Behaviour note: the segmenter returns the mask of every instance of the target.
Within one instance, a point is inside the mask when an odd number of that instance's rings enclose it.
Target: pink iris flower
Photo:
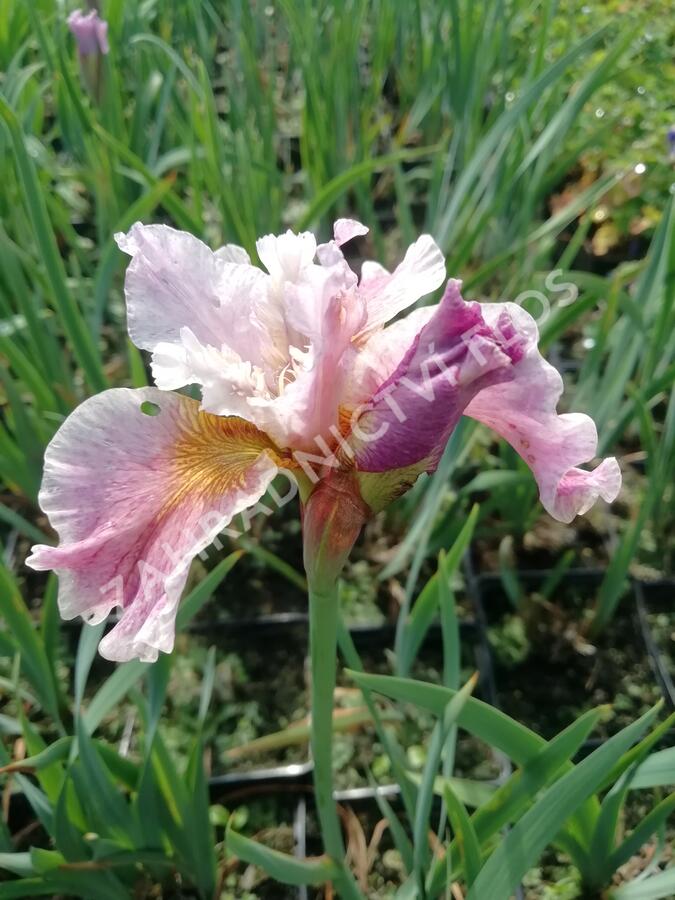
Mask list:
[[[108,23],[100,18],[96,9],[85,14],[79,9],[72,12],[67,20],[68,27],[75,37],[80,55],[85,56],[102,54],[106,55],[109,51],[109,47],[107,35]]]
[[[530,315],[513,303],[465,303],[457,280],[449,280],[439,305],[419,308],[392,322],[398,315],[441,286],[446,277],[443,254],[430,236],[419,237],[392,273],[373,261],[362,264],[360,279],[348,265],[340,246],[368,230],[357,221],[337,220],[332,241],[318,245],[312,233],[268,235],[256,242],[263,269],[253,265],[244,249],[230,245],[213,252],[193,236],[162,225],[137,225],[115,239],[132,258],[125,281],[129,333],[136,346],[150,352],[155,387],[108,390],[86,401],[68,417],[47,448],[40,503],[60,537],[59,547],[36,545],[28,562],[35,569],[56,571],[60,577],[59,605],[62,615],[99,623],[116,607],[120,617],[101,642],[100,653],[112,660],[153,660],[173,647],[176,611],[191,561],[238,515],[260,501],[280,471],[299,480],[303,502],[331,484],[346,502],[337,504],[336,553],[344,556],[353,542],[351,506],[364,518],[404,491],[420,473],[433,471],[460,416],[468,415],[490,426],[520,453],[538,481],[542,503],[552,516],[567,523],[601,497],[612,502],[622,482],[617,461],[607,458],[591,472],[578,467],[596,456],[597,434],[593,421],[583,414],[556,414],[563,380],[538,352],[536,324]],[[175,391],[189,385],[201,386],[201,402]],[[321,516],[306,516],[306,531],[322,531]]]

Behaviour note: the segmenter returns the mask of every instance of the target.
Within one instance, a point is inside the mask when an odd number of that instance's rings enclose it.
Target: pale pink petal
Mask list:
[[[263,371],[225,346],[220,349],[200,343],[190,329],[184,328],[181,332],[180,358],[174,345],[159,345],[153,356],[152,369],[155,382],[161,389],[171,389],[183,384],[200,384],[202,399],[201,410],[222,416],[240,416],[250,421],[254,420],[249,403],[250,398],[266,393],[265,377]],[[173,347],[172,352],[166,352],[165,348]]]
[[[223,275],[225,264],[202,242],[190,234],[162,225],[143,225],[137,222],[127,234],[120,233],[115,235],[119,248],[132,257],[126,273],[125,288],[129,335],[138,348],[152,351],[159,342],[180,343],[180,329],[188,325],[198,339],[207,342],[225,342],[227,336],[226,323],[221,311]]]
[[[303,277],[294,283],[286,282],[282,297],[282,305],[291,345],[302,348],[310,344],[331,339],[333,328],[333,319],[327,315],[331,304],[338,298],[341,302],[346,315],[352,316],[354,307],[358,308],[359,321],[355,323],[355,328],[360,328],[365,316],[363,300],[355,294],[357,278],[341,254],[333,264],[313,265],[306,268]]]
[[[334,236],[333,240],[317,246],[316,255],[322,265],[329,267],[347,263],[340,248],[344,244],[356,237],[367,234],[370,229],[356,220],[348,219],[338,219],[334,224]]]
[[[60,538],[59,547],[36,546],[27,563],[38,570],[54,569],[60,577],[59,606],[64,619],[81,615],[89,622],[100,621],[117,606],[122,617],[101,643],[101,653],[114,661],[135,658],[150,661],[173,647],[175,614],[192,558],[209,545],[235,515],[252,505],[262,496],[277,471],[275,448],[254,427],[240,419],[223,419],[199,412],[198,403],[184,396],[146,387],[138,390],[114,389],[91,398],[73,412],[59,430],[46,451],[44,481],[38,498]]]
[[[227,244],[215,251],[215,256],[225,262],[234,263],[240,265],[248,265],[251,261],[248,252],[243,248],[234,244]]]
[[[558,484],[552,516],[564,522],[571,522],[575,515],[585,514],[600,497],[607,502],[613,502],[620,492],[622,480],[620,466],[615,458],[605,458],[594,470],[590,471],[573,468],[566,472]]]
[[[361,270],[361,283],[364,284],[388,276],[391,274],[386,268],[376,261],[366,260],[362,263]]]
[[[352,338],[362,326],[365,318],[365,305],[356,288],[356,277],[343,260],[332,268],[313,266],[306,271],[304,280],[296,284],[287,284],[284,293],[285,318],[294,344],[290,349],[291,362],[281,378],[277,397],[256,397],[249,400],[254,422],[281,446],[304,450],[317,449],[317,439],[335,443],[330,429],[338,423],[339,407],[353,358]]]
[[[345,218],[340,218],[334,224],[334,240],[337,245],[341,246],[356,237],[363,236],[368,233],[369,228],[356,220]]]
[[[363,332],[370,332],[388,322],[422,297],[434,291],[442,284],[446,277],[444,256],[431,236],[423,235],[414,244],[409,247],[403,260],[391,274],[387,274],[382,271],[372,277],[372,267],[366,269],[367,277],[363,277],[358,288],[366,301],[368,316]]]
[[[595,471],[585,471],[575,467],[593,459],[597,451],[597,430],[591,418],[583,414],[558,414],[556,408],[563,389],[562,377],[540,354],[537,346],[538,330],[534,319],[520,307],[511,303],[482,304],[485,320],[500,331],[510,344],[519,343],[523,350],[523,357],[514,367],[510,380],[484,388],[468,405],[466,414],[486,424],[508,441],[530,466],[538,482],[542,504],[552,516],[564,522],[571,522],[575,516],[587,511],[599,497],[611,502],[617,495],[622,481],[617,461],[609,458]]]
[[[160,342],[155,347],[151,361],[151,369],[154,382],[157,387],[165,391],[175,390],[189,384],[196,383],[197,378],[185,347],[182,343]]]
[[[239,357],[249,365],[259,365],[268,358],[269,340],[263,326],[255,315],[255,309],[267,295],[267,276],[259,269],[246,263],[247,256],[242,249],[230,245],[215,253],[192,235],[161,225],[144,226],[137,222],[127,234],[115,235],[120,248],[133,257],[126,274],[125,287],[129,333],[136,346],[153,352],[152,366],[157,385],[163,389],[174,389],[194,382],[203,383],[203,377],[195,378],[195,371],[204,369],[190,359],[190,348],[183,346],[183,336],[188,333],[194,337],[193,345],[226,349],[230,358]],[[208,375],[211,380],[219,378],[219,371],[215,369]]]

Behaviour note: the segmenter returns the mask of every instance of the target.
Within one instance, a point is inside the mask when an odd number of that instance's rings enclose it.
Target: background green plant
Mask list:
[[[614,616],[629,572],[659,576],[672,572],[675,450],[675,330],[673,172],[666,133],[672,122],[672,18],[666,0],[634,4],[505,0],[391,3],[386,0],[311,0],[101,3],[112,44],[95,91],[84,81],[63,5],[50,0],[4,0],[0,19],[0,531],[4,562],[0,568],[0,653],[10,666],[12,707],[0,719],[5,745],[21,734],[29,756],[41,755],[35,779],[13,774],[52,843],[52,849],[1,861],[0,866],[29,880],[23,895],[15,882],[0,883],[0,897],[78,892],[85,897],[126,897],[138,863],[156,879],[177,873],[207,897],[215,891],[224,849],[262,864],[282,882],[321,883],[334,874],[325,860],[302,864],[252,844],[205,802],[198,732],[187,771],[178,771],[157,727],[168,663],[148,672],[140,663],[123,666],[80,708],[95,640],[84,633],[73,685],[63,685],[55,581],[31,583],[21,565],[29,542],[46,539],[36,503],[44,448],[65,415],[85,397],[109,385],[146,383],[145,362],[125,337],[122,277],[125,261],[111,238],[136,220],[165,221],[198,234],[214,247],[232,240],[254,252],[257,235],[286,228],[313,228],[326,237],[336,215],[358,215],[372,228],[364,251],[391,266],[422,229],[433,233],[447,255],[448,274],[461,275],[469,296],[506,299],[542,285],[553,267],[580,290],[576,303],[555,306],[542,326],[542,346],[565,368],[567,405],[595,416],[603,452],[620,455],[627,485],[613,515],[592,518],[611,560],[592,615],[595,634]],[[388,515],[385,528],[398,539],[381,570],[369,561],[370,581],[398,577],[405,587],[396,640],[395,674],[407,677],[431,620],[440,614],[446,647],[445,688],[459,690],[456,611],[445,591],[469,542],[495,545],[503,583],[517,606],[519,551],[542,520],[531,476],[515,453],[469,423],[461,423],[434,477],[422,480]],[[448,857],[451,871],[470,885],[503,865],[489,861],[499,827],[514,822],[525,842],[543,798],[577,772],[567,763],[594,723],[591,713],[546,745],[500,716],[490,736],[521,767],[502,797],[509,813],[466,812],[471,792],[452,776],[455,733],[474,700],[446,715],[447,694],[433,707],[439,718],[421,781],[413,781],[369,691],[363,695],[401,790],[409,834],[383,799],[383,809],[411,880],[419,888],[429,859],[421,838],[428,823],[431,793],[443,796],[443,813],[435,831],[443,843],[447,820],[457,836]],[[587,789],[585,835],[572,855],[585,885],[606,886],[629,845],[611,841],[622,800],[665,757],[624,754],[625,736],[613,746],[612,777]],[[134,770],[95,733],[102,717],[126,696],[144,720],[147,746]],[[227,558],[211,571],[183,608],[184,622],[228,571]],[[650,878],[654,894],[622,886],[616,898],[672,895],[671,869]],[[299,574],[264,548],[255,550],[261,566],[301,582]],[[92,783],[104,792],[114,813],[102,822],[86,799]],[[578,562],[585,540],[578,536],[558,561],[558,576]],[[343,627],[340,646],[347,665],[358,671],[359,657]],[[438,550],[446,550],[439,576],[417,589]],[[649,822],[658,832],[672,799],[663,797]],[[104,865],[94,878],[67,866],[86,860]],[[26,692],[44,730],[22,713]],[[577,809],[550,841],[575,828]],[[183,779],[188,787],[176,795],[167,786]],[[210,677],[207,662],[203,707],[206,715]],[[2,853],[11,851],[11,838],[2,832]],[[592,865],[601,845],[607,865]],[[672,783],[672,758],[661,778]],[[541,848],[527,845],[531,865]]]

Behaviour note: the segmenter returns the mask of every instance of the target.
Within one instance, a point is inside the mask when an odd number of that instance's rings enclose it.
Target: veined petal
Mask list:
[[[379,262],[371,260],[366,260],[362,263],[361,270],[361,283],[364,284],[371,281],[391,275],[391,273],[382,265]]]
[[[606,459],[594,472],[577,468],[594,457],[597,450],[597,432],[592,419],[582,414],[557,414],[556,409],[563,387],[561,375],[539,355],[537,326],[531,316],[515,304],[464,303],[459,292],[460,283],[451,280],[438,307],[414,338],[402,361],[363,407],[353,425],[349,441],[365,499],[371,505],[391,498],[423,471],[432,471],[461,415],[466,414],[492,427],[518,451],[536,476],[543,505],[551,515],[566,523],[589,509],[599,497],[611,502],[620,490],[621,474],[615,458]],[[402,337],[408,331],[401,325]]]
[[[354,354],[348,372],[348,381],[342,399],[342,405],[345,412],[350,411],[373,397],[379,387],[390,378],[409,350],[421,330],[437,312],[437,306],[428,306],[416,309],[382,329],[378,329],[365,339],[359,342],[358,350]]]
[[[595,424],[589,416],[577,413],[559,414],[555,411],[564,387],[561,376],[540,354],[537,346],[538,330],[534,319],[522,308],[513,303],[483,304],[483,312],[487,322],[499,330],[510,344],[520,343],[523,357],[513,367],[510,379],[484,388],[467,405],[466,414],[486,424],[506,439],[529,465],[538,482],[542,504],[553,517],[567,523],[588,510],[600,496],[610,503],[617,497],[621,484],[621,473],[616,459],[609,458],[591,472],[576,467],[596,457],[598,440]]]
[[[304,341],[309,341],[310,345],[333,339],[337,322],[329,311],[338,307],[343,310],[343,318],[348,317],[353,328],[348,339],[362,326],[365,316],[363,300],[354,290],[358,280],[338,249],[339,257],[333,264],[315,265],[306,268],[303,278],[295,283],[286,283],[283,295],[284,316],[290,335],[296,335],[295,346],[302,347]]]
[[[433,314],[415,336],[405,355],[389,378],[381,384],[354,424],[354,436],[350,439],[358,471],[380,473],[419,465],[419,471],[432,471],[436,466],[448,439],[470,400],[484,385],[507,378],[514,355],[484,323],[478,303],[465,304],[459,293],[460,282],[450,280],[441,304],[434,309]]]
[[[316,451],[320,446],[315,439],[325,439],[329,444],[335,441],[329,430],[337,425],[340,401],[343,396],[354,354],[351,344],[352,337],[363,321],[365,313],[363,302],[356,291],[348,289],[337,291],[327,288],[323,294],[310,291],[305,299],[298,293],[295,320],[311,332],[313,339],[308,350],[294,353],[293,379],[281,389],[278,396],[268,400],[258,397],[249,400],[249,405],[254,411],[254,421],[282,446],[290,446],[296,449]]]
[[[372,265],[364,264],[359,289],[366,302],[368,316],[363,332],[370,332],[388,322],[419,299],[435,290],[442,284],[446,277],[444,256],[431,236],[423,235],[409,247],[403,260],[390,275],[384,270],[373,270]]]
[[[333,256],[321,265],[311,264],[302,266],[301,276],[294,281],[287,280],[277,290],[283,317],[289,361],[279,374],[277,390],[266,396],[260,393],[248,400],[252,420],[281,446],[318,451],[317,439],[335,443],[329,429],[337,425],[339,405],[354,353],[352,339],[365,322],[365,304],[357,289],[357,277],[345,260],[336,244],[332,242]]]
[[[242,248],[230,245],[214,253],[202,242],[190,234],[162,225],[143,225],[137,222],[128,233],[115,235],[119,247],[133,258],[126,272],[125,287],[129,335],[139,348],[155,352],[159,344],[164,368],[168,357],[181,355],[168,353],[166,344],[182,345],[181,333],[187,327],[201,344],[219,347],[226,345],[245,359],[257,364],[265,352],[265,335],[252,314],[253,307],[266,293],[266,276],[261,270],[249,264],[247,255]],[[182,369],[178,366],[169,379],[174,386],[181,386],[190,382],[176,383]]]
[[[204,243],[192,235],[163,225],[144,225],[136,222],[127,234],[120,233],[114,236],[120,248],[133,258],[126,271],[125,288],[129,335],[138,348],[152,351],[159,342],[180,343],[180,329],[188,325],[201,340],[214,342],[214,335],[224,340],[224,322],[220,312],[223,263]]]
[[[216,417],[199,411],[199,403],[183,396],[146,387],[138,390],[114,389],[95,396],[78,407],[63,424],[47,449],[40,504],[61,539],[58,547],[37,545],[27,563],[38,570],[54,569],[60,577],[59,606],[64,619],[81,615],[89,622],[101,621],[116,606],[122,611],[119,621],[100,643],[101,654],[112,660],[156,659],[159,651],[170,652],[173,646],[175,615],[191,559],[208,546],[236,514],[256,503],[272,481],[280,461],[271,442],[253,426],[241,419]]]

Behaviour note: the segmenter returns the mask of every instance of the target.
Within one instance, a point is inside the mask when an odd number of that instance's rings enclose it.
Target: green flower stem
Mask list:
[[[315,799],[325,850],[341,867],[341,875],[335,886],[343,900],[363,900],[363,896],[344,864],[345,851],[337,808],[333,795],[332,756],[333,701],[336,676],[338,605],[337,584],[330,589],[314,590],[309,587],[310,648],[312,684],[311,697],[311,743],[314,767],[313,777],[314,781]]]

